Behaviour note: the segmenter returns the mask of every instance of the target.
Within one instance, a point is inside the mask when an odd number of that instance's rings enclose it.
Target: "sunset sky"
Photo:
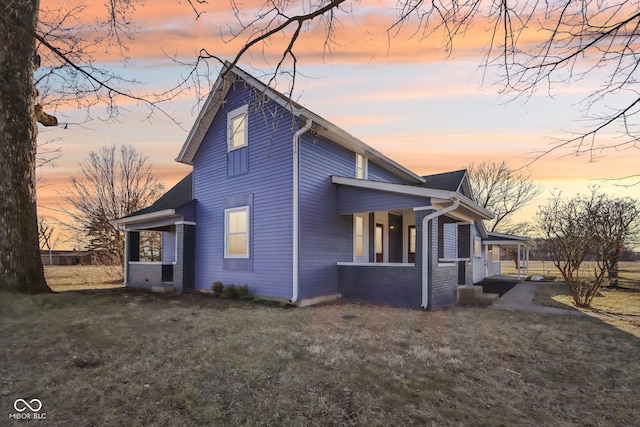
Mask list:
[[[589,125],[582,117],[580,103],[601,80],[604,75],[594,75],[573,85],[556,85],[549,94],[544,86],[530,97],[517,99],[499,95],[501,81],[497,69],[480,67],[487,39],[485,22],[477,21],[464,38],[457,40],[452,54],[447,58],[439,37],[412,36],[416,24],[411,22],[394,38],[389,39],[386,30],[394,22],[393,1],[364,1],[354,4],[352,14],[341,14],[333,51],[323,53],[323,33],[313,26],[305,29],[295,50],[299,62],[294,97],[297,101],[418,174],[429,174],[465,168],[471,162],[506,160],[514,169],[527,165],[537,153],[551,148],[556,139],[565,139]],[[38,206],[40,215],[52,219],[60,216],[60,194],[71,176],[78,176],[78,161],[86,158],[89,151],[110,144],[131,144],[150,158],[156,172],[170,188],[191,169],[174,161],[197,114],[195,93],[189,90],[184,96],[163,106],[182,126],[177,125],[158,114],[147,121],[148,109],[130,101],[117,121],[95,120],[82,126],[74,125],[84,113],[72,107],[55,111],[62,126],[52,129],[40,129],[39,142],[54,140],[53,144],[61,147],[63,155],[54,166],[39,170]],[[134,90],[146,93],[162,91],[175,85],[188,70],[168,57],[189,63],[202,47],[224,59],[232,59],[240,45],[229,38],[229,28],[238,28],[227,2],[221,0],[205,6],[209,10],[197,20],[189,6],[180,2],[145,3],[133,15],[138,32],[130,45],[130,61],[123,66],[116,52],[95,51],[94,60],[144,84]],[[639,180],[609,181],[605,179],[640,174],[640,152],[636,149],[598,152],[598,157],[576,156],[572,150],[556,150],[527,167],[534,180],[544,185],[545,192],[520,214],[518,220],[530,219],[552,190],[559,189],[568,197],[587,190],[590,185],[597,185],[611,194],[640,198],[640,184],[629,186]],[[239,66],[258,77],[277,61],[270,51],[256,50],[241,60]],[[66,1],[41,0],[42,9],[72,4]],[[86,10],[85,22],[92,22],[102,2]],[[616,141],[617,135],[602,133],[600,143]],[[270,48],[276,50],[283,46],[284,40],[274,39]],[[252,16],[248,6],[258,1],[246,0],[246,19]],[[288,81],[281,77],[277,82],[286,90]],[[57,249],[65,249],[70,244],[58,243]],[[211,70],[213,79],[219,70]]]

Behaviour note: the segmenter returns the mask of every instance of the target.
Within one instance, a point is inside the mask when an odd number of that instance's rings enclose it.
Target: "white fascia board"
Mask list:
[[[121,225],[126,225],[133,224],[175,216],[175,209],[165,209],[165,210],[129,217],[119,219],[111,222],[114,224]]]
[[[526,241],[530,240],[529,238],[522,236],[512,235],[493,232],[487,232],[488,236],[490,237],[505,238],[503,239],[515,240]]]
[[[355,187],[404,194],[425,197],[430,197],[445,200],[450,200],[450,194],[454,194],[448,191],[431,189],[423,187],[419,187],[383,182],[344,177],[333,175],[332,178],[332,183]]]
[[[520,240],[484,240],[481,242],[485,245],[509,246],[523,245],[524,246],[530,247],[534,247],[534,245],[531,241],[527,240],[524,241]]]
[[[234,73],[231,69],[224,79],[222,77],[222,72],[218,77],[203,107],[200,111],[176,159],[177,162],[192,165],[194,157],[215,116],[222,105],[231,86],[232,78],[228,75]]]

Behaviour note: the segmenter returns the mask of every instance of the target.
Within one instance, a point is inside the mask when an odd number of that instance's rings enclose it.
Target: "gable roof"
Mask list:
[[[464,170],[454,171],[423,176],[425,182],[421,184],[421,186],[435,189],[450,191],[459,191],[467,171]]]
[[[311,120],[311,131],[349,150],[363,155],[387,170],[402,177],[412,183],[419,184],[425,182],[422,177],[412,172],[332,123],[309,110],[245,72],[238,67],[226,62],[225,67],[218,77],[185,142],[175,161],[192,165],[196,153],[217,113],[223,105],[231,85],[237,80],[241,80],[291,113],[296,117],[306,121]]]

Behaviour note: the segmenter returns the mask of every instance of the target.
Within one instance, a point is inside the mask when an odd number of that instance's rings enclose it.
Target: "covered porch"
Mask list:
[[[344,298],[356,299],[402,307],[422,307],[426,309],[442,308],[457,303],[457,286],[473,284],[471,256],[474,221],[481,217],[475,210],[475,205],[463,195],[456,192],[346,178],[334,177],[334,183],[339,184],[339,214],[352,217],[352,260],[338,262],[339,291]]]
[[[130,287],[163,292],[171,291],[178,293],[194,289],[194,273],[195,223],[184,221],[182,216],[159,218],[152,221],[144,222],[121,224],[121,228],[125,233],[125,265],[124,284]]]
[[[487,266],[486,277],[501,275],[501,269],[500,265],[501,259],[500,252],[500,248],[506,248],[511,249],[515,252],[514,256],[515,258],[517,274],[516,275],[518,280],[526,278],[529,274],[529,267],[530,251],[534,246],[534,242],[527,237],[511,235],[489,232],[487,239],[483,242],[487,256]]]
[[[192,198],[192,175],[189,174],[149,207],[113,222],[125,235],[124,284],[130,287],[165,292],[170,291],[179,293],[194,289],[195,227],[195,202]]]

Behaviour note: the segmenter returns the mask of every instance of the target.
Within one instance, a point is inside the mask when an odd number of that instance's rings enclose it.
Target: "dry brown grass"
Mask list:
[[[534,304],[563,308],[571,308],[599,316],[603,321],[628,332],[640,338],[640,285],[628,285],[622,289],[602,289],[599,295],[592,300],[592,308],[577,308],[573,303],[573,299],[564,283],[541,283],[537,289]]]
[[[117,289],[29,296],[0,293],[1,406],[7,413],[17,398],[37,398],[42,401],[48,425],[106,426],[135,425],[365,425],[369,426],[408,425],[538,426],[599,425],[635,425],[640,405],[634,394],[640,381],[640,340],[598,319],[458,307],[436,313],[359,304],[345,304],[299,309],[286,309],[238,301],[230,302],[203,295],[163,296]]]
[[[122,268],[118,266],[95,266],[76,265],[72,266],[46,266],[44,269],[45,273],[45,277],[49,286],[53,291],[57,292],[73,290],[102,289],[122,287],[123,278],[122,275]]]

